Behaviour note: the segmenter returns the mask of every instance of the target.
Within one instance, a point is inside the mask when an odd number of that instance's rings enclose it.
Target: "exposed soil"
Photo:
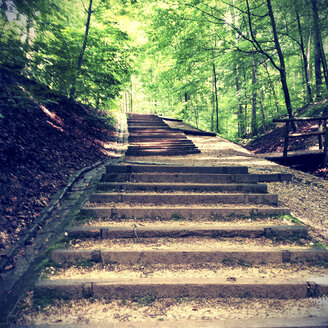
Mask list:
[[[93,300],[95,299],[73,301],[69,302],[69,311],[67,308],[67,300],[57,301],[44,307],[42,311],[37,311],[31,313],[31,306],[39,306],[33,303],[32,292],[30,297],[26,298],[19,309],[20,313],[15,323],[20,324],[30,323],[31,321],[35,324],[90,324],[114,322],[124,322],[129,321],[138,322],[148,320],[149,322],[164,321],[173,321],[185,319],[192,320],[231,319],[240,319],[257,318],[258,320],[270,318],[282,318],[326,316],[328,309],[328,298],[313,299],[313,298],[293,300],[229,298],[225,299],[214,299],[200,298],[158,299],[154,300],[149,297],[143,297],[132,299],[115,300],[105,299]]]
[[[0,218],[0,255],[32,224],[49,201],[53,194],[66,184],[70,174],[77,170],[94,163],[109,156],[109,152],[115,135],[108,114],[96,112],[93,108],[76,103],[55,95],[49,90],[31,81],[1,69],[0,74]]]

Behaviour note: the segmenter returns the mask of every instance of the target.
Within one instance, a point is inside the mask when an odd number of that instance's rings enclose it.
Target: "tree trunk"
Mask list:
[[[320,28],[317,4],[316,0],[311,0],[312,7],[313,21],[314,36],[315,44],[315,61],[316,65],[315,69],[316,75],[316,84],[318,81],[318,88],[320,93],[319,96],[321,95],[321,89],[320,91],[322,80],[321,72],[321,68],[320,64],[322,64],[323,71],[326,84],[326,85],[328,89],[328,76],[327,63],[324,51],[323,46]]]
[[[214,62],[212,67],[213,69],[213,81],[215,97],[215,104],[216,122],[216,132],[219,133],[219,120],[218,99],[217,84],[216,67]]]
[[[305,52],[304,41],[302,31],[299,14],[297,8],[296,4],[295,6],[295,10],[298,27],[299,36],[300,38],[300,46],[303,60],[303,64],[306,87],[308,100],[309,102],[313,102],[312,92],[310,84],[309,77],[307,73],[308,63],[308,59]]]
[[[73,80],[71,89],[70,90],[70,98],[73,99],[75,94],[76,88],[76,83],[81,71],[82,64],[85,51],[87,45],[87,41],[88,37],[90,24],[92,11],[92,1],[94,0],[90,0],[89,4],[87,20],[86,24],[85,31],[84,39],[81,51],[79,56],[76,75]]]
[[[243,115],[243,108],[240,97],[240,89],[241,91],[240,83],[239,70],[237,65],[234,65],[235,79],[236,90],[238,102],[238,135],[239,137],[243,137],[245,134],[245,123]]]
[[[248,113],[247,106],[248,102],[247,87],[246,89],[247,79],[246,73],[244,70],[244,93],[245,101],[244,114],[245,130],[245,134],[247,134],[249,130],[248,128],[248,124],[247,117]]]
[[[311,83],[312,78],[311,73],[311,31],[309,27],[309,31],[307,45],[306,55],[308,60],[307,70],[306,70],[308,78],[308,79]]]
[[[263,90],[261,89],[262,90],[258,90],[258,96],[260,108],[262,120],[262,124],[261,128],[263,129],[263,133],[265,133],[266,135],[267,131],[265,125],[266,121],[265,114],[263,106],[263,101],[262,103],[263,95]]]
[[[275,47],[277,51],[279,59],[280,65],[279,72],[282,85],[286,107],[289,118],[293,118],[293,112],[288,88],[286,72],[284,57],[282,51],[279,41],[276,26],[275,20],[272,8],[271,1],[272,0],[267,0],[268,13],[271,21],[271,23],[273,34]],[[296,127],[294,123],[292,123],[293,130],[296,130]]]
[[[256,93],[257,75],[257,71],[255,59],[253,57],[252,68],[252,107],[251,126],[251,132],[252,136],[254,136],[258,135],[257,116],[257,104]]]
[[[214,83],[213,81],[212,88],[212,103],[211,120],[211,131],[214,132],[214,123],[215,107],[215,94],[214,87]]]

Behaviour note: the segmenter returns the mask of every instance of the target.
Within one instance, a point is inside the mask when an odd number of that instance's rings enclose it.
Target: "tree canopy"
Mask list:
[[[328,47],[327,0],[183,0],[146,0],[142,1],[112,0],[73,0],[53,1],[1,0],[0,5],[1,10],[0,39],[0,64],[23,73],[45,84],[58,93],[95,106],[110,109],[121,103],[122,110],[151,111],[184,119],[197,126],[234,139],[257,135],[266,131],[273,118],[286,115],[292,118],[297,108],[327,96],[328,86],[328,72],[326,58]]]

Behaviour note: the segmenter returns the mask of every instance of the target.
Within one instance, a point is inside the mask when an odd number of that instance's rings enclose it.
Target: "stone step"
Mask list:
[[[290,209],[282,207],[246,206],[204,206],[181,206],[181,205],[172,207],[166,206],[141,206],[137,205],[133,206],[121,205],[122,206],[108,207],[110,206],[84,207],[80,209],[80,216],[84,217],[95,218],[93,219],[102,218],[118,219],[127,218],[150,218],[173,219],[180,218],[197,220],[198,219],[215,219],[219,221],[226,221],[235,217],[243,217],[250,218],[254,216],[261,216],[263,217],[290,214]]]
[[[267,250],[256,250],[252,249],[234,250],[219,250],[215,251],[211,250],[207,251],[191,250],[186,249],[177,251],[167,250],[154,250],[150,249],[141,251],[127,250],[113,251],[109,249],[58,249],[51,252],[51,261],[57,264],[76,264],[84,261],[88,261],[106,264],[112,263],[126,265],[145,265],[164,264],[168,265],[177,264],[193,264],[216,263],[229,263],[229,265],[245,265],[249,266],[254,265],[293,263],[306,263],[319,264],[328,261],[328,251],[320,249],[313,249],[295,250],[291,249]]]
[[[197,149],[194,150],[190,149],[191,150],[186,149],[182,150],[184,149],[168,150],[162,149],[157,151],[155,150],[147,150],[139,151],[129,150],[126,152],[126,156],[178,156],[192,154],[196,154],[201,152]]]
[[[190,149],[190,148],[195,149],[199,149],[196,147],[191,143],[187,141],[179,143],[161,142],[142,142],[136,141],[134,142],[130,142],[130,144],[128,148],[137,150],[140,149],[166,149],[171,148],[182,149],[180,148],[187,149],[185,148]]]
[[[287,182],[292,181],[293,176],[292,174],[276,173],[269,173],[267,174],[259,173],[257,174],[258,178],[258,181],[261,182],[273,182],[277,181],[282,182]]]
[[[157,139],[161,140],[169,138],[181,139],[187,139],[184,134],[180,133],[166,133],[162,132],[160,133],[154,133],[150,134],[150,133],[145,134],[143,133],[130,133],[128,139],[131,140],[131,138],[146,139]]]
[[[152,123],[156,124],[160,123],[162,124],[166,124],[162,119],[158,119],[144,120],[136,119],[138,120],[134,119],[129,119],[127,120],[128,124],[152,124]]]
[[[168,145],[162,144],[153,144],[155,145],[149,144],[147,145],[133,144],[128,147],[128,150],[134,151],[153,150],[164,150],[162,149],[171,150],[182,150],[199,149],[192,144],[186,143],[184,144],[166,144]]]
[[[200,204],[250,204],[248,203],[257,204],[263,204],[278,205],[278,196],[273,194],[242,194],[234,193],[230,194],[226,193],[194,193],[190,194],[186,193],[180,193],[174,192],[176,193],[95,193],[90,195],[90,203],[112,203],[110,202],[118,203],[120,202],[144,204],[169,204],[173,205],[180,204],[189,204],[193,205]]]
[[[248,174],[248,168],[244,166],[220,166],[222,167],[214,166],[193,166],[171,165],[106,165],[106,173],[152,173],[156,172],[163,173],[183,173],[216,174]]]
[[[209,184],[173,183],[114,183],[99,183],[97,186],[97,191],[121,191],[126,192],[143,191],[166,192],[182,191],[207,192],[232,192],[255,193],[267,193],[267,184],[237,184],[233,183],[229,184]]]
[[[43,280],[38,282],[35,286],[35,294],[40,296],[45,294],[66,299],[99,298],[123,298],[135,296],[142,296],[151,295],[156,298],[171,297],[188,297],[229,298],[233,297],[244,298],[262,298],[285,299],[294,299],[323,296],[328,294],[328,278],[323,278],[311,277],[308,279],[291,279],[285,278],[267,279],[261,278],[255,279],[240,278],[222,279],[218,278],[206,279],[192,279],[178,278],[174,279],[156,278],[123,279],[100,280],[71,280],[67,279],[59,280]]]
[[[187,140],[185,140],[181,142],[173,142],[171,143],[168,138],[168,141],[153,141],[150,139],[146,140],[148,141],[141,140],[143,141],[137,140],[129,140],[129,147],[132,146],[142,146],[146,147],[151,146],[157,146],[158,149],[164,148],[165,144],[166,144],[171,147],[175,148],[179,148],[183,147],[187,148],[190,147],[190,146],[195,148],[198,149],[194,144]]]
[[[140,132],[144,133],[148,133],[159,132],[159,133],[166,132],[180,132],[180,131],[169,128],[167,125],[158,125],[148,126],[144,125],[146,126],[129,126],[128,130],[129,132],[133,132],[140,133]]]
[[[254,328],[322,328],[328,328],[328,318],[324,317],[285,317],[278,317],[262,319],[255,318],[251,319],[236,319],[216,320],[212,319],[200,320],[202,319],[194,320],[183,319],[177,320],[165,320],[159,315],[160,321],[155,321],[152,317],[147,320],[139,321],[117,322],[112,322],[92,323],[92,328],[178,328],[182,327],[195,328]],[[10,328],[75,328],[77,324],[62,324],[42,324],[38,325],[34,324],[28,325],[14,325]],[[84,328],[90,327],[90,325],[79,324],[79,327]],[[212,308],[208,308],[208,312],[211,312]],[[268,311],[267,316],[273,313],[269,312]]]
[[[205,174],[189,173],[191,174],[183,173],[165,173],[157,174],[156,172],[152,173],[141,173],[107,173],[103,175],[101,181],[104,182],[133,182],[174,183],[207,183],[211,184],[236,183],[257,183],[259,178],[258,179],[258,175],[250,174]]]
[[[306,239],[308,235],[307,229],[305,226],[297,225],[251,225],[237,226],[233,225],[229,226],[210,225],[204,225],[200,222],[198,226],[183,226],[167,227],[153,225],[151,226],[139,226],[121,227],[106,225],[108,226],[80,226],[68,227],[67,232],[69,238],[94,238],[107,239],[130,238],[135,238],[137,232],[138,238],[162,238],[166,237],[173,238],[200,237],[235,238],[235,237],[254,238],[259,238],[263,237],[270,238],[277,238],[282,240],[287,239]]]

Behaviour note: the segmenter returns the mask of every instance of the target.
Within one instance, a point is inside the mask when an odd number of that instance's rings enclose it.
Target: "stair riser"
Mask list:
[[[165,264],[169,265],[188,264],[217,263],[222,263],[229,266],[236,265],[244,266],[289,263],[304,263],[319,264],[323,261],[328,261],[328,252],[323,251],[319,252],[302,252],[290,251],[287,258],[284,252],[280,251],[255,252],[249,251],[215,251],[211,252],[201,251],[194,252],[164,251],[118,251],[120,252],[93,250],[86,251],[70,250],[58,250],[52,252],[51,259],[54,263],[61,264],[76,264],[84,261],[99,262],[105,264],[112,264],[112,263],[131,266],[132,265],[146,265]]]
[[[180,218],[197,220],[198,219],[213,219],[225,221],[234,217],[238,218],[238,217],[269,216],[281,215],[286,214],[290,214],[290,210],[286,208],[224,208],[192,208],[189,209],[176,207],[177,208],[141,208],[136,207],[132,208],[81,208],[80,215],[84,217],[97,218],[108,218],[112,219],[133,218],[151,219],[155,218],[170,219]]]
[[[195,195],[191,194],[190,195],[186,194],[182,195],[172,194],[127,194],[123,193],[115,194],[105,194],[95,193],[90,196],[90,202],[95,203],[109,203],[113,202],[117,203],[120,202],[146,204],[168,204],[172,205],[179,204],[221,204],[246,204],[250,203],[257,204],[263,204],[278,205],[278,199],[277,195],[269,194],[199,194]]]
[[[122,298],[151,295],[157,298],[194,297],[227,298],[233,297],[240,298],[296,299],[310,297],[307,283],[296,283],[289,282],[277,284],[261,284],[251,283],[247,284],[233,283],[218,283],[198,284],[197,282],[188,284],[166,283],[161,284],[141,283],[130,284],[99,282],[86,282],[78,284],[68,283],[60,285],[52,284],[37,284],[35,290],[36,296],[45,294],[49,295],[53,292],[55,296],[70,299],[79,299],[91,297],[98,298]],[[317,297],[327,295],[328,291],[327,285],[320,285],[316,294]]]
[[[157,183],[155,182],[164,183],[205,183],[209,184],[222,183],[256,183],[258,180],[257,175],[239,174],[234,175],[226,174],[219,175],[221,174],[214,175],[206,174],[202,175],[192,174],[145,174],[139,173],[126,174],[104,174],[102,178],[102,182],[140,182]]]
[[[173,151],[192,150],[198,150],[198,148],[193,145],[188,144],[184,144],[168,145],[140,145],[136,144],[138,145],[132,145],[128,147],[128,151],[132,152],[145,151],[151,150],[153,151],[157,151],[168,150]]]
[[[107,165],[106,168],[107,173],[132,173],[130,172],[139,173],[152,173],[156,172],[167,173],[188,173],[211,174],[248,174],[248,167],[208,167],[186,166],[172,166],[152,165],[154,166],[148,165],[137,165],[133,166],[129,165]]]
[[[139,191],[158,192],[188,191],[193,192],[227,192],[260,193],[267,193],[267,186],[263,184],[254,184],[236,185],[232,184],[214,185],[210,185],[206,186],[202,185],[169,185],[147,184],[130,184],[120,184],[100,183],[96,186],[98,191],[116,191],[135,192]]]
[[[162,139],[157,141],[153,140],[145,140],[141,141],[136,138],[136,139],[132,141],[130,140],[133,144],[150,145],[148,144],[154,145],[152,144],[165,145],[193,145],[193,144],[190,140],[186,139],[177,139],[179,140],[174,139],[170,138],[172,139],[162,140]]]
[[[171,129],[171,128],[164,124],[160,125],[160,124],[156,125],[147,125],[139,126],[137,125],[129,126],[128,129],[129,132],[141,132],[145,133],[157,131],[157,130],[160,132],[164,131],[164,130],[168,132],[176,132],[176,130]]]
[[[126,156],[136,156],[134,157],[141,156],[177,156],[195,154],[200,153],[200,151],[196,150],[188,150],[182,151],[178,150],[174,151],[165,151],[165,150],[160,152],[152,151],[128,151],[126,152]]]
[[[216,238],[233,238],[237,237],[250,238],[260,238],[264,237],[269,238],[278,238],[279,240],[292,239],[307,238],[308,236],[306,227],[302,226],[275,226],[273,227],[266,227],[248,228],[244,227],[238,228],[227,228],[215,229],[217,228],[206,229],[196,228],[192,229],[184,228],[176,229],[172,228],[168,229],[164,229],[156,228],[157,229],[138,228],[137,230],[129,228],[95,227],[73,227],[68,229],[68,238],[98,238],[103,239],[136,238],[136,231],[139,238],[180,238],[193,237]]]
[[[129,141],[138,140],[142,140],[142,139],[146,140],[150,140],[152,139],[156,140],[157,139],[163,141],[163,140],[172,138],[173,139],[182,139],[187,140],[187,137],[180,133],[156,133],[148,134],[150,133],[145,134],[141,133],[131,133],[128,138]]]

